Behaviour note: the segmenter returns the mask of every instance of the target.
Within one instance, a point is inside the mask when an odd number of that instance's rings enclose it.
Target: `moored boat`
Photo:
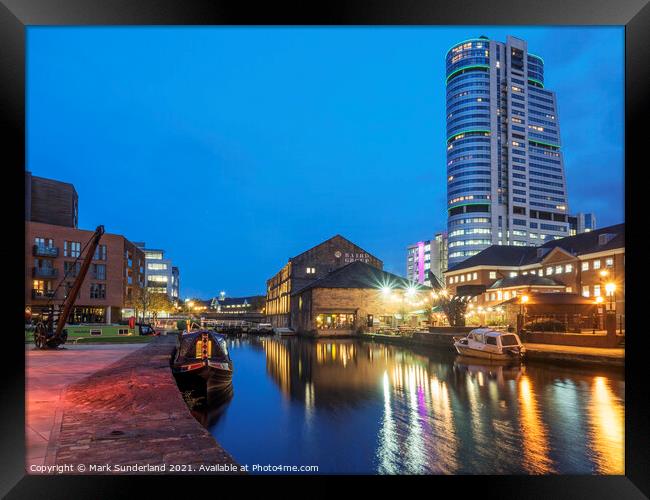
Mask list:
[[[273,331],[276,335],[281,336],[291,336],[296,335],[296,333],[293,329],[284,327],[277,327],[279,328],[274,328]]]
[[[460,355],[490,360],[519,360],[525,355],[525,348],[521,342],[517,334],[513,333],[496,331],[488,328],[478,328],[473,330],[465,337],[454,337],[454,347]]]
[[[172,365],[172,371],[180,381],[191,383],[196,382],[205,382],[210,390],[228,388],[232,383],[233,364],[228,352],[225,337],[211,330],[197,330],[199,331],[185,332],[179,336],[175,355]]]

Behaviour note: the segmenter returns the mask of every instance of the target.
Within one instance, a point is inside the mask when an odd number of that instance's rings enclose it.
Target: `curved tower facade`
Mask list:
[[[448,259],[450,267],[494,244],[528,246],[540,245],[551,239],[569,236],[568,207],[555,94],[544,88],[544,61],[538,56],[528,53],[526,42],[509,36],[504,44],[484,37],[467,40],[454,45],[446,54],[446,64]]]

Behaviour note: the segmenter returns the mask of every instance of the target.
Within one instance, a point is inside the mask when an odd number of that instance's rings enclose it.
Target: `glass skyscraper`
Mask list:
[[[450,48],[446,55],[446,64],[448,259],[450,267],[492,245],[537,245],[569,235],[568,206],[556,95],[544,87],[544,60],[539,56],[528,52],[526,41],[509,36],[504,43],[481,37],[463,41]]]

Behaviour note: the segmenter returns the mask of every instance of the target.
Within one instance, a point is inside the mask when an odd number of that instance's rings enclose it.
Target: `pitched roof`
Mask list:
[[[242,305],[246,303],[250,304],[256,300],[259,300],[265,298],[264,296],[248,296],[244,297],[227,297],[222,299],[217,297],[217,302],[221,305]]]
[[[478,253],[453,266],[447,270],[452,271],[483,265],[506,266],[519,266],[534,262],[537,256],[537,249],[533,247],[493,245]]]
[[[359,261],[355,261],[337,269],[299,289],[293,292],[292,295],[302,292],[308,289],[319,288],[347,288],[378,289],[384,286],[390,286],[393,288],[404,289],[414,284],[405,278],[399,276],[379,269],[369,264]],[[419,285],[418,289],[430,290],[430,287]]]
[[[572,236],[550,241],[538,247],[529,247],[498,245],[493,245],[448,269],[447,273],[482,265],[497,266],[509,266],[516,267],[541,262],[546,255],[554,248],[559,247],[573,255],[580,255],[625,247],[625,224],[623,223]]]
[[[552,286],[565,287],[566,285],[554,279],[531,274],[521,275],[513,277],[505,277],[494,282],[488,289],[495,289],[522,286]]]
[[[372,254],[350,240],[344,237],[339,234],[337,234],[327,239],[293,257],[289,259],[290,261],[296,259],[306,253],[332,240],[337,239],[341,239],[358,248],[364,253],[371,255],[374,259],[380,260]]]
[[[548,248],[560,247],[574,255],[578,255],[596,252],[618,248],[623,248],[625,245],[625,223],[615,225],[606,227],[569,237],[547,242],[541,247]],[[611,238],[602,244],[599,241],[601,235],[611,235]]]

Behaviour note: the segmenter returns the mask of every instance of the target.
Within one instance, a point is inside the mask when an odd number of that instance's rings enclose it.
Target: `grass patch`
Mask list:
[[[141,336],[115,336],[111,337],[107,336],[88,337],[68,338],[67,344],[74,344],[107,343],[146,343],[151,341],[156,337],[152,336]]]

